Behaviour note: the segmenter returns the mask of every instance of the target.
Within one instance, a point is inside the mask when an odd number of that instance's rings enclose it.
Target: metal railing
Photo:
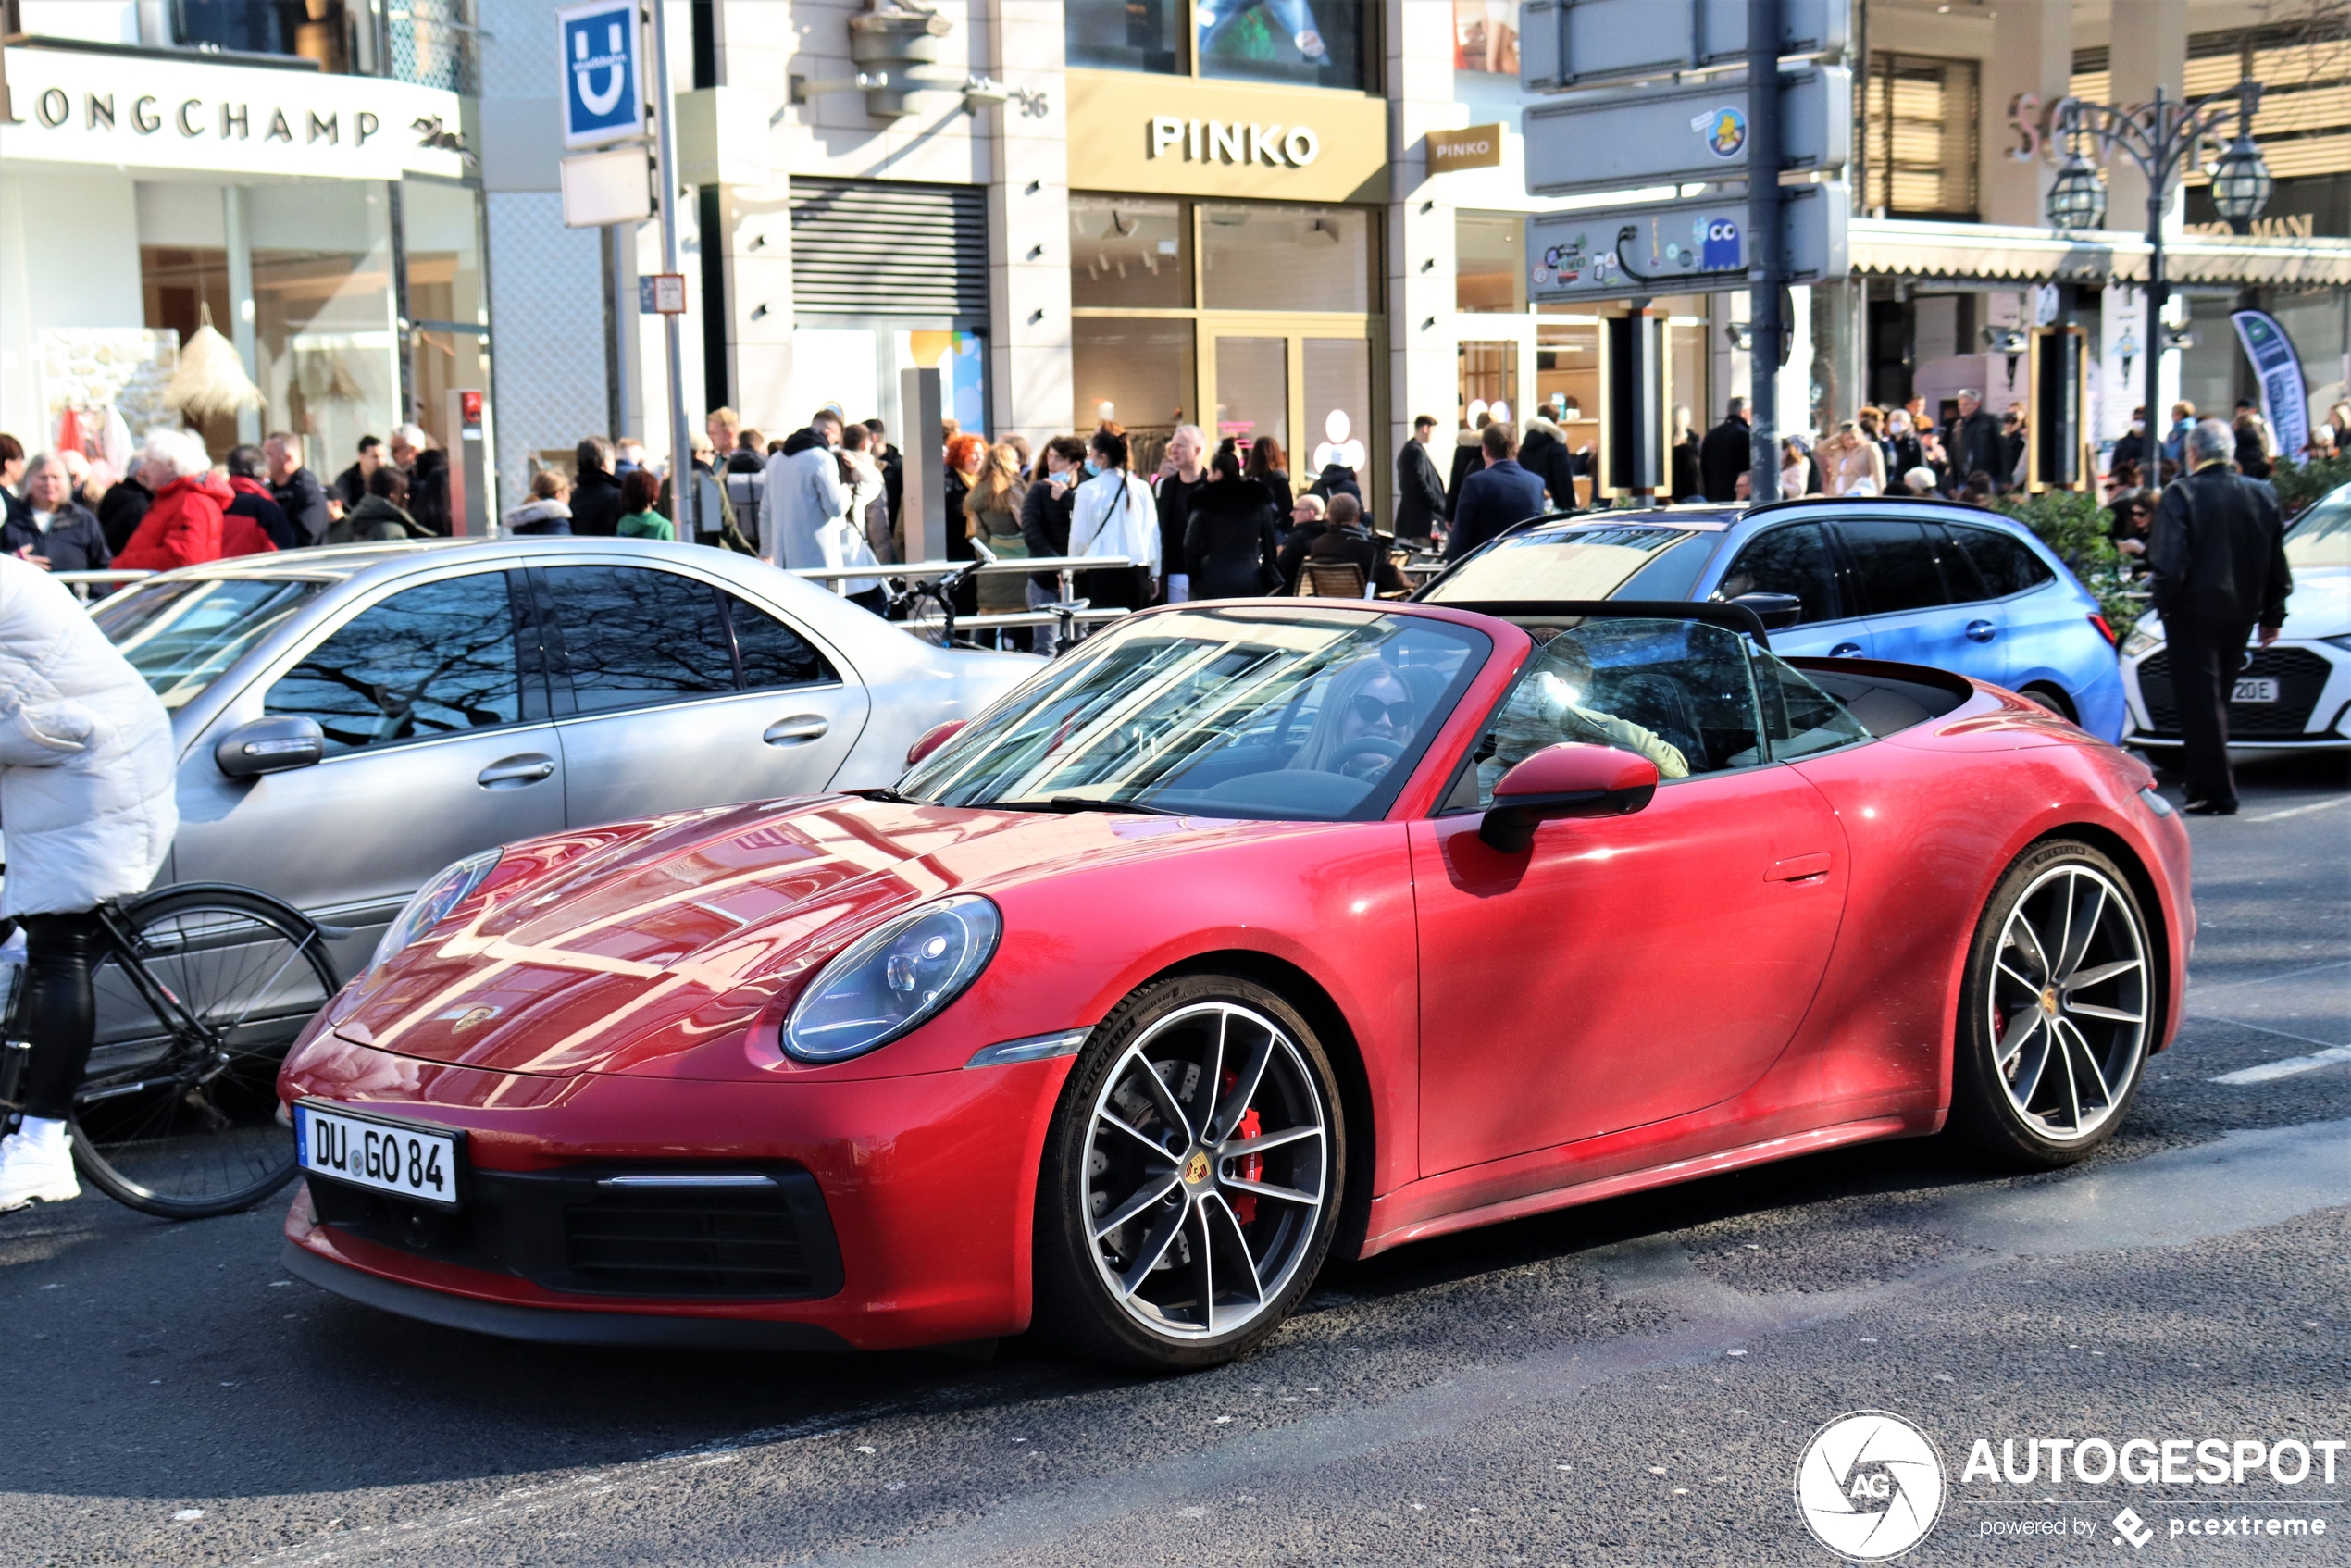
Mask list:
[[[51,573],[54,579],[67,585],[85,603],[91,599],[90,588],[103,584],[118,585],[143,579],[156,575],[154,571],[143,569],[105,569],[101,570],[61,571]]]

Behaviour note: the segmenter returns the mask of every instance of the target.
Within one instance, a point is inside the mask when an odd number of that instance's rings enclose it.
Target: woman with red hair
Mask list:
[[[959,432],[948,440],[945,450],[946,558],[962,561],[976,560],[965,524],[968,495],[987,462],[989,443],[978,435]],[[977,584],[969,579],[954,591],[957,615],[976,614]]]

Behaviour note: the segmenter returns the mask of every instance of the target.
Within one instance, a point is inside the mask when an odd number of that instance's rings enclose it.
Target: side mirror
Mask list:
[[[214,755],[221,773],[232,778],[247,778],[317,765],[324,757],[324,736],[320,726],[311,718],[296,716],[272,716],[252,721],[230,731],[216,744]]]
[[[965,720],[952,720],[937,725],[922,734],[910,748],[905,758],[906,766],[912,767],[943,745],[965,726]]]
[[[1537,824],[1554,819],[1626,815],[1643,809],[1653,797],[1661,778],[1654,763],[1633,753],[1595,744],[1565,742],[1544,748],[1511,768],[1497,784],[1493,803],[1480,821],[1479,839],[1499,852],[1517,854],[1529,850]]]
[[[1775,631],[1799,623],[1802,617],[1802,600],[1796,595],[1759,591],[1738,595],[1727,602],[1747,607],[1758,616],[1767,631]]]

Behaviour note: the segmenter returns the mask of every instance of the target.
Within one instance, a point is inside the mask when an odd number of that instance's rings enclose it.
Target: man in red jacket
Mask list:
[[[224,518],[224,509],[236,496],[229,485],[210,473],[210,461],[200,438],[191,431],[160,429],[149,433],[143,454],[143,481],[155,492],[155,499],[125,549],[116,556],[115,566],[128,569],[168,570],[234,555],[262,553],[275,548],[257,524],[246,517]]]

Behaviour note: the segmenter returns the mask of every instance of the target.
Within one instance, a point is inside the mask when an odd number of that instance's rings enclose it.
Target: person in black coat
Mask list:
[[[1261,483],[1242,477],[1238,456],[1230,451],[1219,451],[1211,461],[1212,479],[1190,495],[1182,554],[1189,579],[1190,596],[1195,600],[1253,597],[1272,592],[1278,582],[1272,496]]]
[[[1730,502],[1735,500],[1738,477],[1752,470],[1751,428],[1747,417],[1748,403],[1745,397],[1734,397],[1729,403],[1725,419],[1707,432],[1699,446],[1698,460],[1701,492],[1708,502]]]
[[[1352,469],[1334,461],[1323,467],[1307,492],[1321,496],[1327,502],[1340,495],[1350,496],[1361,507],[1362,499],[1359,482]]]
[[[54,571],[103,570],[110,565],[114,554],[96,516],[72,497],[70,478],[56,454],[44,453],[32,458],[24,471],[21,493],[0,526],[0,550]]]
[[[1704,495],[1699,462],[1700,437],[1687,424],[1687,414],[1686,410],[1681,413],[1683,427],[1672,447],[1670,456],[1670,487],[1668,499],[1675,503],[1700,501]]]
[[[2234,815],[2238,803],[2227,748],[2229,700],[2257,627],[2263,648],[2278,640],[2293,587],[2278,500],[2271,485],[2233,473],[2234,432],[2219,419],[2205,419],[2187,431],[2183,447],[2193,474],[2166,487],[2153,520],[2146,554],[2152,605],[2162,618],[2179,716],[2190,813]]]
[[[417,450],[409,474],[410,487],[409,511],[417,522],[437,537],[451,537],[453,529],[453,515],[450,495],[450,472],[447,453],[436,447],[423,447]]]
[[[1452,521],[1457,512],[1462,486],[1468,477],[1483,467],[1483,454],[1479,444],[1483,430],[1491,421],[1489,415],[1481,412],[1476,418],[1474,428],[1457,430],[1456,444],[1448,477],[1448,499],[1445,516],[1449,523]]]
[[[367,481],[383,459],[383,442],[374,435],[364,435],[356,445],[356,461],[337,476],[332,489],[347,513],[360,505],[368,492]]]
[[[1030,558],[1066,558],[1076,486],[1084,478],[1083,466],[1088,454],[1085,442],[1071,434],[1049,441],[1039,461],[1044,471],[1025,492],[1021,517],[1023,538]],[[1036,572],[1028,579],[1028,603],[1033,609],[1061,600],[1059,572]]]
[[[1949,459],[1949,474],[1953,482],[1963,483],[1968,477],[1981,471],[1991,476],[1996,485],[2004,485],[2009,469],[2003,467],[2004,444],[1998,422],[1982,407],[1980,393],[1970,388],[1958,393],[1956,416],[1942,442]]]
[[[574,535],[592,537],[613,537],[622,512],[620,480],[611,473],[613,448],[611,442],[603,437],[588,437],[578,443],[575,454],[577,473],[569,501]]]
[[[304,448],[300,436],[282,431],[269,435],[263,444],[267,465],[267,479],[273,498],[293,525],[298,545],[312,545],[323,538],[331,521],[326,489],[316,474],[304,466]]]
[[[877,417],[863,421],[872,436],[865,452],[879,467],[883,477],[885,500],[893,532],[902,541],[903,455],[900,449],[887,442],[885,423]]]
[[[1528,419],[1517,459],[1521,467],[1542,481],[1553,511],[1571,511],[1576,508],[1576,492],[1574,481],[1577,466],[1559,427],[1549,419],[1538,416]]]
[[[136,467],[108,490],[97,507],[97,518],[110,553],[118,553],[135,534],[154,499],[154,493],[142,480]]]
[[[1394,529],[1397,539],[1407,543],[1425,545],[1433,539],[1435,527],[1445,515],[1446,488],[1427,448],[1438,422],[1425,414],[1415,419],[1412,437],[1400,448],[1396,461],[1397,492]]]
[[[1513,431],[1506,425],[1490,422],[1479,435],[1484,466],[1465,478],[1456,506],[1455,525],[1447,545],[1447,560],[1456,560],[1520,521],[1543,515],[1542,481],[1516,462]]]

